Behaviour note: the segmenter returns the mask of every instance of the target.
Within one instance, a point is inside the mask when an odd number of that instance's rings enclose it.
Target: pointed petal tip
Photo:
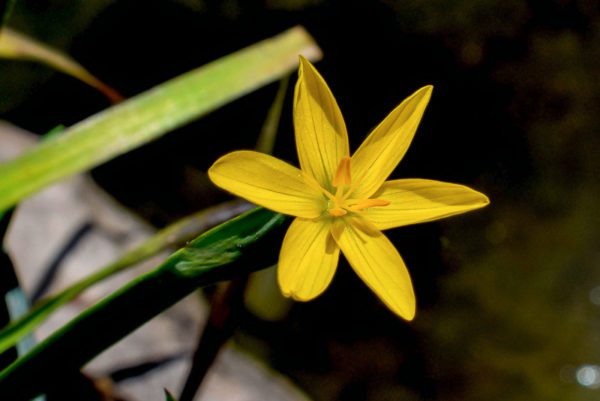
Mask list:
[[[465,188],[467,188],[478,196],[479,196],[479,204],[474,208],[482,208],[488,206],[491,202],[490,198],[488,196],[481,192],[475,190],[468,187]]]
[[[313,64],[307,59],[307,58],[300,54],[299,57],[299,74],[301,75],[306,68],[314,68]]]
[[[252,151],[238,150],[225,154],[220,157],[211,165],[207,171],[210,180],[217,185],[215,181],[216,179],[217,171],[220,165],[229,161],[230,160],[234,159],[238,156],[248,152],[254,152]]]
[[[408,298],[398,302],[390,302],[389,298],[388,300],[381,298],[380,299],[387,308],[397,316],[406,321],[411,322],[415,318],[416,314],[416,299],[413,292]]]
[[[322,212],[322,192],[306,183],[299,169],[270,155],[254,151],[243,150],[229,153],[218,159],[208,170],[208,176],[214,185],[232,194],[245,199],[253,203],[271,210],[288,215],[310,219],[320,216]]]
[[[310,301],[316,297],[314,296],[306,296],[305,294],[301,294],[293,291],[285,291],[281,288],[282,295],[287,298],[290,298],[295,301],[300,302],[306,302]]]
[[[313,299],[313,297],[309,297],[302,294],[294,293],[289,296],[295,301],[300,302],[307,302]]]
[[[307,58],[300,54],[299,57],[298,80],[298,84],[305,73],[311,75],[311,71],[314,74],[319,74],[317,70],[310,60],[307,59]]]
[[[286,281],[280,276],[278,276],[278,282],[280,290],[282,294],[285,298],[290,298],[297,302],[306,302],[311,301],[321,295],[328,286],[329,283],[321,289],[317,291],[307,288],[299,288],[292,283]]]
[[[425,102],[426,106],[429,102],[431,98],[434,87],[433,85],[427,85],[420,88],[413,93],[410,97],[410,98],[414,98],[418,99],[419,102]]]
[[[405,305],[401,308],[390,308],[397,316],[404,320],[408,322],[412,322],[415,317],[417,310],[416,300],[413,296],[412,302],[409,302],[409,305]]]
[[[422,87],[415,92],[415,95],[419,95],[425,97],[429,100],[432,94],[434,87],[433,85],[427,85]]]
[[[490,198],[484,194],[482,193],[480,193],[482,197],[482,207],[484,207],[490,204],[491,202]]]
[[[216,185],[215,181],[216,179],[216,171],[218,167],[218,166],[223,160],[225,158],[229,155],[227,154],[220,157],[215,161],[213,163],[209,168],[207,171],[207,175],[208,175],[210,180]]]
[[[398,316],[407,322],[411,322],[415,318],[416,314],[416,300],[415,296],[413,292],[409,298],[400,304],[393,305],[387,305],[391,310],[393,312]]]
[[[414,319],[416,315],[416,311],[413,311],[409,314],[407,314],[403,316],[401,315],[400,317],[406,321],[408,322],[412,322]]]

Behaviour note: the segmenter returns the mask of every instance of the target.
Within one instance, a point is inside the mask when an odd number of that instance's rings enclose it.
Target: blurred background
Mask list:
[[[600,5],[595,0],[432,0],[378,1],[272,0],[254,1],[148,0],[51,0],[43,2],[17,1],[9,26],[62,50],[126,96],[132,96],[177,75],[296,25],[303,25],[322,48],[325,57],[317,65],[336,96],[348,124],[352,149],[403,99],[423,85],[434,84],[434,94],[410,150],[392,177],[428,178],[465,184],[486,193],[493,203],[485,209],[447,220],[388,231],[412,274],[418,301],[418,316],[410,325],[391,314],[343,262],[328,292],[313,302],[287,305],[283,298],[261,302],[256,286],[234,339],[240,346],[288,376],[315,400],[464,400],[597,400],[600,389],[600,218],[597,201],[600,190],[599,126],[600,96]],[[121,203],[157,227],[230,197],[212,186],[204,171],[221,155],[232,150],[253,147],[278,87],[273,83],[161,139],[93,170],[94,179]],[[104,97],[72,78],[38,64],[2,60],[0,64],[0,118],[41,135],[60,124],[69,126],[109,106]],[[274,153],[280,158],[296,163],[291,116],[293,84],[289,86]]]

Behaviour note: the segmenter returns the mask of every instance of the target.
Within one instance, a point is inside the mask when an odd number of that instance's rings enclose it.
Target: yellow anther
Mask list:
[[[380,199],[364,199],[366,200],[362,200],[358,201],[349,208],[353,211],[359,211],[367,208],[374,207],[379,207],[388,206],[391,202],[386,200]],[[348,202],[351,203],[351,201]]]
[[[349,186],[351,185],[350,157],[346,156],[340,160],[335,176],[332,183],[334,187]]]

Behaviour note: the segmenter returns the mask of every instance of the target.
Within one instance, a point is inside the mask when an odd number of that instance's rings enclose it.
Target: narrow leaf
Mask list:
[[[41,300],[27,313],[4,328],[0,331],[0,354],[13,346],[25,335],[36,329],[43,322],[55,311],[75,298],[91,286],[172,246],[182,244],[216,225],[250,209],[251,205],[242,201],[233,201],[209,208],[189,216],[161,230],[130,251],[114,262],[68,287],[57,294]]]
[[[157,138],[171,130],[182,125],[281,77],[297,67],[299,53],[314,59],[320,57],[320,51],[310,36],[299,26],[272,38],[261,42],[217,60],[99,113],[68,129],[59,138],[41,144],[19,158],[0,166],[0,210],[7,208],[29,195],[54,182],[70,175],[90,169],[112,158]]]
[[[165,388],[165,393],[166,401],[177,401],[175,397],[167,390]]]
[[[272,154],[275,143],[286,93],[289,82],[289,76],[285,76],[281,81],[277,92],[273,102],[267,114],[267,116],[263,124],[259,138],[255,147],[256,150],[263,153]]]
[[[282,234],[271,231],[284,221],[284,216],[258,208],[212,229],[199,237],[184,248],[176,252],[155,270],[139,277],[87,310],[0,373],[0,396],[13,401],[26,401],[39,394],[64,385],[65,373],[76,371],[97,355],[155,316],[199,287],[230,279],[273,264],[277,255],[272,250],[272,236]]]
[[[3,29],[10,17],[12,13],[12,11],[16,2],[16,0],[3,0],[0,4],[0,29]]]
[[[117,103],[125,99],[118,92],[101,81],[92,74],[76,61],[67,55],[54,48],[39,42],[34,39],[13,30],[5,26],[0,33],[0,57],[4,58],[36,61],[47,65],[52,68],[78,79],[103,93],[111,102]]]

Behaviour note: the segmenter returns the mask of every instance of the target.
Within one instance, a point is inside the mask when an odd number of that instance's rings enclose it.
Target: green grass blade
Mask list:
[[[296,68],[299,54],[303,54],[312,59],[320,58],[320,51],[310,36],[299,26],[281,34],[224,57],[183,75],[99,113],[68,129],[58,138],[41,144],[19,158],[0,166],[0,211],[10,207],[29,195],[56,181],[76,173],[90,169],[114,157],[155,139],[175,128],[180,126],[283,76]]]
[[[175,397],[167,390],[165,388],[164,393],[165,391],[165,397],[166,401],[177,401]]]
[[[23,337],[35,329],[42,323],[55,311],[79,295],[88,288],[101,281],[148,258],[173,245],[180,245],[197,236],[208,229],[250,209],[251,205],[244,201],[237,200],[209,208],[189,216],[161,230],[139,246],[123,255],[120,259],[99,270],[95,273],[75,283],[57,294],[38,302],[27,314],[0,330],[0,354],[14,345]],[[279,88],[265,120],[257,144],[257,150],[266,153],[271,153],[273,149],[285,96],[290,76],[286,76],[280,82]],[[59,136],[65,130],[63,125],[56,127],[43,136],[43,140],[50,140]]]
[[[56,70],[69,75],[85,83],[103,93],[111,102],[116,103],[125,99],[118,92],[97,78],[74,59],[58,50],[5,26],[0,33],[0,57],[11,59],[36,61],[44,64]]]
[[[260,152],[268,154],[272,154],[276,139],[285,97],[289,83],[289,75],[281,80],[277,93],[264,121],[255,149]]]
[[[187,241],[194,238],[214,226],[250,209],[251,205],[243,201],[233,201],[209,208],[189,216],[161,230],[133,249],[128,252],[116,261],[99,270],[93,274],[71,285],[57,294],[42,300],[24,315],[7,326],[0,331],[0,354],[13,346],[23,337],[35,329],[55,311],[75,298],[91,286],[170,247],[183,244]]]
[[[25,401],[53,387],[61,386],[68,373],[78,370],[94,357],[149,320],[199,287],[230,279],[273,264],[277,255],[272,250],[272,237],[282,235],[272,230],[280,226],[286,217],[266,210],[258,208],[212,229],[172,255],[155,270],[139,277],[87,310],[0,373],[0,398],[15,401]]]
[[[16,0],[5,0],[0,3],[0,30],[3,29],[3,28],[8,21],[12,13],[12,11],[16,2]]]

